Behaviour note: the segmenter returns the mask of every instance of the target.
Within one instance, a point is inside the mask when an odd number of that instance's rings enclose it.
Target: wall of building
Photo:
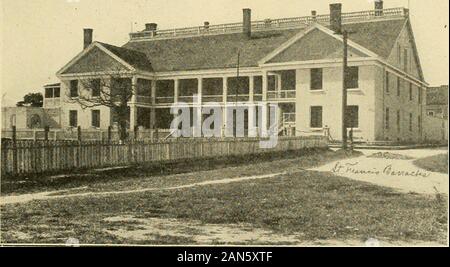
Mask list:
[[[59,128],[60,124],[59,117],[59,109],[54,110],[50,110],[39,107],[2,107],[2,129],[11,129],[14,124],[17,129],[43,128],[48,125],[51,128]],[[35,121],[37,117],[38,123],[33,125],[33,118]]]
[[[376,120],[376,141],[383,141],[418,142],[422,141],[423,118],[424,112],[423,108],[424,100],[424,93],[422,88],[419,92],[419,86],[413,84],[412,89],[412,98],[410,101],[409,90],[409,86],[410,82],[392,72],[388,72],[388,85],[386,82],[386,72],[383,68],[379,67],[376,71],[376,87],[377,85],[376,102],[377,113]],[[386,127],[386,116],[387,108],[389,108],[389,127]],[[397,79],[400,78],[400,96],[398,96],[397,86],[398,84]],[[399,124],[397,124],[397,112],[400,112],[400,119]],[[412,126],[410,130],[410,114],[412,114]],[[419,115],[422,122],[419,124]],[[419,96],[420,91],[422,95],[421,99]],[[389,92],[385,87],[389,86]],[[422,129],[419,127],[422,123]]]
[[[314,130],[310,128],[310,106],[323,106],[323,111],[322,116],[323,122],[323,126],[329,126],[331,137],[336,140],[342,140],[342,129],[341,125],[342,121],[342,67],[329,67],[323,69],[323,90],[319,91],[310,91],[310,69],[297,69],[297,83],[296,88],[297,92],[296,111],[296,124],[297,134],[300,135],[304,132],[310,132]],[[367,66],[359,66],[359,88],[348,90],[348,96],[347,105],[359,105],[359,128],[354,130],[354,135],[355,141],[373,141],[375,137],[375,66]]]
[[[429,116],[425,115],[424,120],[424,131],[423,133],[425,142],[426,141],[440,141],[438,142],[448,141],[448,120],[442,118],[431,116]]]
[[[100,110],[100,129],[107,129],[111,124],[111,113],[109,107],[101,106],[92,108],[88,108],[84,109],[77,103],[73,103],[68,101],[69,81],[61,81],[61,97],[62,101],[61,116],[61,124],[62,128],[66,128],[70,127],[69,114],[69,110],[76,110],[78,115],[78,125],[83,129],[92,129],[92,110]]]
[[[399,36],[388,58],[388,63],[398,68],[403,70],[417,78],[420,78],[419,71],[419,66],[416,58],[414,52],[413,40],[407,24],[406,24]],[[406,70],[404,67],[404,49],[407,49],[408,53],[408,67]]]
[[[426,108],[426,114],[430,116],[432,116],[444,118],[448,118],[448,107],[445,105],[427,105]]]
[[[26,107],[20,107],[22,108],[14,107],[2,107],[2,129],[9,129],[14,125],[14,123],[17,128],[26,128],[27,124]]]

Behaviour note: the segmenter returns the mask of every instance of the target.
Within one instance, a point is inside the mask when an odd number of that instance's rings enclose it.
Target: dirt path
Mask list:
[[[9,196],[0,197],[0,205],[23,203],[35,200],[45,200],[65,198],[72,197],[81,197],[90,196],[95,197],[109,195],[113,195],[135,193],[147,192],[151,191],[174,190],[194,187],[199,186],[211,185],[216,184],[226,184],[230,183],[243,181],[247,180],[264,179],[271,178],[287,174],[287,172],[276,173],[263,175],[240,177],[206,181],[184,185],[170,187],[160,188],[146,188],[131,190],[116,191],[98,192],[92,192],[68,194],[60,195],[53,195],[56,193],[69,192],[72,190],[77,190],[82,188],[77,188],[69,190],[64,190],[43,192]]]
[[[206,224],[199,221],[161,218],[137,218],[130,215],[122,215],[103,219],[107,223],[120,223],[121,227],[109,227],[106,231],[110,234],[114,235],[130,244],[134,242],[144,242],[151,243],[156,241],[161,236],[187,239],[191,244],[212,245],[222,244],[231,245],[245,244],[248,245],[283,245],[308,246],[381,246],[418,246],[422,247],[445,246],[437,242],[421,241],[403,241],[379,240],[370,238],[366,240],[359,240],[355,239],[347,240],[329,239],[323,240],[305,241],[301,233],[287,234],[276,233],[270,230],[255,227],[249,224]],[[124,227],[129,223],[131,227]]]
[[[361,150],[365,155],[357,158],[340,160],[315,168],[310,169],[316,171],[333,172],[334,174],[352,179],[371,183],[395,189],[405,193],[413,192],[421,194],[428,194],[443,193],[448,195],[449,191],[449,182],[448,175],[434,172],[427,171],[416,166],[412,163],[416,159],[440,154],[447,153],[447,150],[418,149],[416,150],[392,150],[388,151],[372,150]],[[410,159],[391,159],[372,157],[375,154],[385,153],[386,152],[391,155],[406,156]]]

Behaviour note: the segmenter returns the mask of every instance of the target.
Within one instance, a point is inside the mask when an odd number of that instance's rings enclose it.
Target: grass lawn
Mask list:
[[[414,160],[414,164],[419,167],[433,172],[438,172],[447,174],[448,172],[448,153],[446,154],[442,154],[419,159],[415,161]]]
[[[64,243],[67,238],[72,237],[79,239],[81,243],[99,243],[192,244],[192,239],[188,237],[179,237],[168,234],[154,236],[146,241],[138,241],[117,236],[107,231],[112,229],[135,230],[143,226],[131,223],[125,224],[104,220],[116,216],[133,216],[139,218],[147,218],[176,219],[188,222],[195,220],[205,224],[246,224],[258,229],[266,229],[279,234],[297,236],[303,240],[334,239],[343,240],[352,239],[365,240],[369,237],[388,240],[416,240],[446,242],[447,220],[447,201],[428,196],[397,193],[390,189],[355,181],[325,173],[301,170],[315,165],[346,156],[343,152],[313,153],[304,157],[223,168],[219,170],[201,171],[189,178],[198,181],[235,177],[239,174],[272,173],[282,170],[288,170],[286,174],[271,178],[172,190],[123,194],[107,196],[74,197],[1,206],[1,232],[2,242]],[[139,184],[143,187],[149,186],[184,183],[178,174],[164,178],[146,179],[114,178],[116,182],[110,179],[108,185],[108,190],[115,187],[134,188]],[[96,181],[96,188],[101,191],[101,183]]]

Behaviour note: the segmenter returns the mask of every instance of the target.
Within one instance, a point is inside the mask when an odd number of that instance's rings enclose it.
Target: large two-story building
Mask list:
[[[251,21],[251,9],[243,9],[243,22],[212,26],[208,21],[198,27],[167,30],[158,30],[156,23],[147,23],[143,31],[130,33],[130,40],[120,47],[92,40],[92,29],[85,29],[84,50],[60,70],[57,75],[61,82],[61,123],[63,127],[104,128],[114,124],[116,117],[110,108],[104,106],[82,109],[79,105],[67,100],[78,96],[79,88],[85,80],[107,79],[119,75],[135,92],[128,104],[130,109],[129,122],[130,130],[137,126],[152,129],[168,129],[173,118],[170,108],[173,103],[182,102],[191,107],[214,105],[222,108],[233,105],[237,101],[247,103],[249,108],[245,114],[246,134],[250,136],[258,135],[259,129],[278,122],[280,129],[291,128],[290,134],[300,135],[315,133],[322,134],[324,128],[328,128],[332,138],[339,141],[342,137],[343,52],[343,38],[341,32],[348,31],[348,69],[345,85],[348,92],[347,127],[353,128],[355,138],[361,141],[418,141],[422,139],[426,83],[424,79],[409,17],[409,10],[404,8],[383,9],[383,1],[375,1],[375,9],[359,12],[343,13],[341,4],[330,4],[330,14],[320,15],[312,11],[311,16],[282,19],[268,19],[261,21]],[[264,119],[260,110],[256,106],[266,105],[271,103],[279,104],[281,112],[276,122]],[[223,122],[230,120],[224,112]],[[196,113],[197,118],[201,121],[202,113]],[[197,95],[199,100],[193,100],[193,95]]]

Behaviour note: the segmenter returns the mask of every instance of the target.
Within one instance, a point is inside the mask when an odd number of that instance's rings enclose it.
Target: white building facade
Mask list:
[[[192,108],[194,118],[202,122],[204,118],[194,107],[211,106],[223,108],[239,102],[248,105],[244,116],[246,137],[260,135],[262,130],[276,124],[283,135],[304,135],[328,133],[333,140],[342,140],[343,48],[342,34],[335,34],[341,29],[350,32],[348,43],[348,66],[346,82],[348,97],[346,118],[348,130],[353,129],[354,140],[363,142],[384,141],[421,141],[423,137],[423,119],[426,83],[423,76],[407,9],[401,8],[383,9],[382,2],[377,2],[375,9],[361,12],[342,13],[340,4],[330,4],[330,15],[318,15],[313,11],[311,16],[297,18],[257,21],[251,21],[251,10],[244,9],[242,23],[218,25],[205,24],[199,27],[169,30],[157,30],[155,23],[148,23],[143,31],[130,34],[130,41],[121,47],[92,41],[92,30],[85,31],[85,49],[56,74],[61,81],[61,123],[63,127],[74,127],[104,129],[114,124],[116,120],[113,109],[102,105],[82,109],[78,103],[69,100],[77,97],[85,80],[99,80],[124,79],[133,93],[129,100],[129,128],[168,129],[174,115],[169,113],[172,104],[181,102]],[[257,107],[266,107],[271,104],[278,104],[280,112],[274,122]],[[223,112],[223,124],[231,119]]]

